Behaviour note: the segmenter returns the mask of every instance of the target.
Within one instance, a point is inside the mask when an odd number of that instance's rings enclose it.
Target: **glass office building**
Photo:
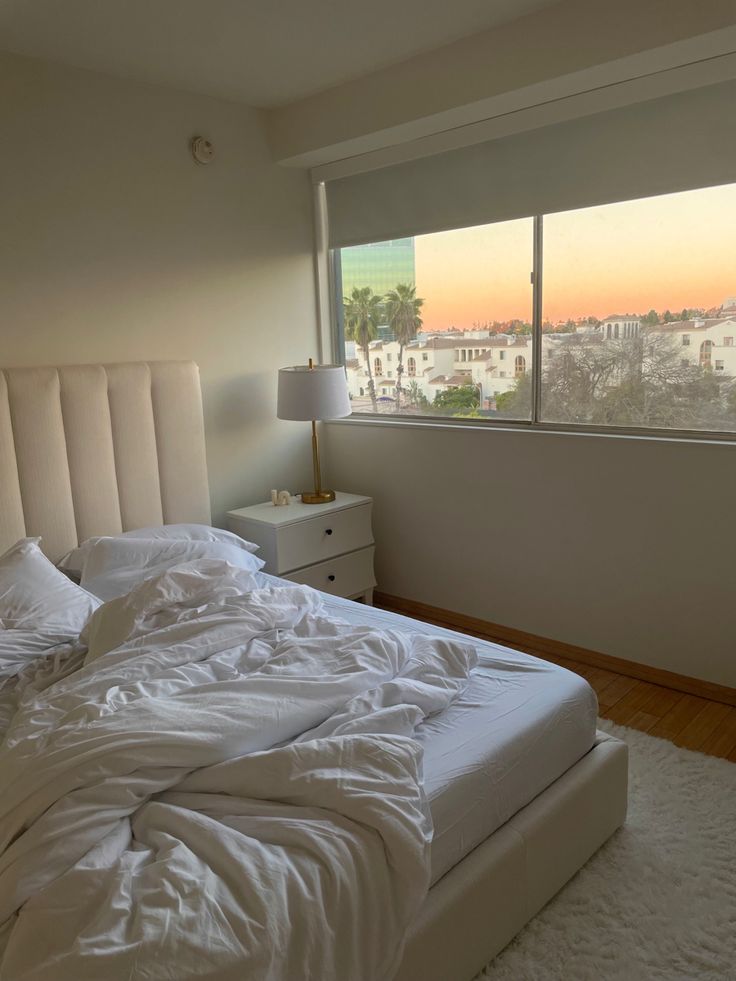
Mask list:
[[[340,249],[340,259],[343,295],[350,295],[353,288],[370,286],[378,295],[383,295],[400,283],[415,285],[415,261],[414,238],[404,238],[344,248]]]

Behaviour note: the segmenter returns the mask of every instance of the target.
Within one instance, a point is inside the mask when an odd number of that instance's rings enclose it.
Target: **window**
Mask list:
[[[583,427],[736,433],[736,358],[714,359],[714,349],[734,348],[734,313],[727,298],[733,294],[734,251],[729,218],[736,212],[736,183],[417,236],[399,241],[336,249],[334,269],[344,335],[348,379],[354,412],[399,414]],[[383,365],[374,351],[397,366],[391,398],[385,401],[368,376],[381,377]],[[349,278],[359,266],[363,271],[360,285]],[[422,372],[415,370],[421,354]]]
[[[530,277],[533,255],[533,218],[510,221],[407,238],[402,249],[368,245],[342,248],[336,266],[343,280],[338,284],[345,334],[348,381],[354,413],[382,412],[391,414],[489,418],[501,415],[524,420],[531,419],[531,386],[517,394],[514,375],[498,376],[489,362],[481,359],[482,341],[504,339],[518,348],[522,375],[532,360],[532,292]],[[390,403],[376,390],[374,398],[365,383],[366,363],[370,359],[375,377],[381,376],[380,359],[370,352],[374,344],[381,343],[382,356],[396,365],[397,382]],[[408,352],[418,338],[431,349],[431,364],[420,375],[416,369],[418,354]],[[430,350],[421,352],[422,363],[430,361]],[[513,406],[504,410],[504,404],[513,394]],[[360,384],[369,391],[367,395],[359,396]]]
[[[736,432],[736,381],[724,367],[712,371],[713,344],[719,336],[719,325],[727,320],[722,303],[731,292],[734,252],[731,217],[736,208],[736,184],[547,215],[543,220],[542,368],[539,421],[584,426]],[[614,324],[612,339],[588,328],[597,317]],[[620,323],[633,323],[639,330],[615,332]],[[611,307],[623,316],[611,316]]]
[[[707,369],[711,367],[712,361],[712,351],[713,341],[706,339],[700,344],[699,360],[700,366]]]

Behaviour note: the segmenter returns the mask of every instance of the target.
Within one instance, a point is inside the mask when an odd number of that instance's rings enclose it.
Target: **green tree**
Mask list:
[[[649,326],[656,326],[659,322],[659,316],[656,310],[652,309],[641,318],[642,324]]]
[[[403,371],[403,356],[405,346],[415,338],[423,323],[420,312],[424,302],[422,298],[416,297],[416,288],[408,284],[398,284],[395,289],[388,292],[384,300],[387,323],[399,345],[396,387],[396,411],[400,408],[402,388],[401,383]]]
[[[732,431],[736,430],[736,379],[728,378],[724,387],[725,407],[726,413],[725,417],[726,421],[723,427],[728,431]]]
[[[439,392],[435,395],[433,403],[434,408],[442,410],[450,414],[456,414],[468,410],[477,409],[479,405],[479,391],[474,385],[465,385]]]
[[[429,406],[429,401],[420,389],[416,380],[412,378],[406,391],[408,404],[415,408],[425,408]]]
[[[514,388],[505,393],[501,393],[495,396],[496,411],[502,416],[511,419],[529,419],[531,414],[532,396],[532,371],[527,371],[516,379]]]
[[[377,402],[369,351],[370,342],[377,337],[377,328],[382,316],[382,299],[369,287],[354,287],[349,297],[343,297],[345,330],[345,334],[348,339],[355,341],[362,351],[367,365],[368,381],[368,390],[374,412],[377,412]]]

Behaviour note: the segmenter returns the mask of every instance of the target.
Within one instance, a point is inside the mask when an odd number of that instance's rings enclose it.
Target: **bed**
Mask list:
[[[563,669],[497,645],[477,641],[479,664],[465,692],[443,712],[423,722],[415,733],[424,750],[424,785],[434,825],[429,890],[406,935],[406,944],[396,977],[401,981],[468,981],[524,926],[625,820],[627,793],[627,750],[623,743],[595,730],[596,696],[581,678]],[[0,375],[0,552],[23,536],[41,535],[45,552],[54,562],[87,538],[119,534],[128,529],[182,522],[211,523],[199,374],[192,362],[155,362],[4,370]],[[348,623],[468,643],[461,635],[347,601],[324,596],[326,609]],[[267,587],[274,579],[258,572],[259,581]]]

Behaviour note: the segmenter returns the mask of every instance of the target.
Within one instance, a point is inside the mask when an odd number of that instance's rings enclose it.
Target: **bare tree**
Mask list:
[[[546,352],[542,372],[542,412],[544,420],[565,423],[587,423],[607,426],[689,429],[736,430],[736,380],[715,376],[710,369],[682,358],[682,353],[674,338],[654,328],[646,328],[636,337],[611,340],[577,334],[559,341]],[[531,401],[531,380],[526,376],[518,381],[515,390],[497,398],[498,411],[509,417],[528,418]]]

